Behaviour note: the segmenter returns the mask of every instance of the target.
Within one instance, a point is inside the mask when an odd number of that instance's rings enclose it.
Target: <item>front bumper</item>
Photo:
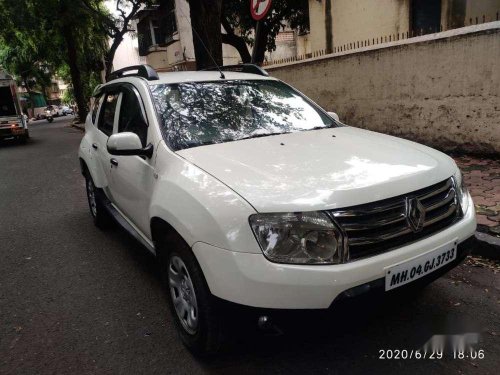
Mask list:
[[[457,223],[431,236],[397,249],[375,256],[344,264],[334,265],[297,265],[272,263],[261,254],[233,252],[200,242],[194,243],[193,250],[203,271],[212,294],[224,300],[243,305],[262,308],[285,309],[327,309],[337,298],[342,298],[357,287],[371,284],[378,285],[380,279],[384,278],[386,268],[403,262],[433,250],[445,243],[455,240],[461,244],[474,234],[476,227],[475,212],[470,198],[467,214]],[[453,262],[454,266],[460,262]]]

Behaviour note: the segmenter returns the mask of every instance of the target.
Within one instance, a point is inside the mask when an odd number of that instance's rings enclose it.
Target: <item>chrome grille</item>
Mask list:
[[[449,226],[461,217],[461,213],[454,179],[450,178],[446,180],[426,188],[407,194],[384,200],[343,209],[329,211],[329,213],[341,227],[345,237],[343,261],[355,260],[385,252],[394,248],[403,246],[433,234]],[[410,200],[419,205],[418,213],[414,214],[409,212]],[[416,216],[420,221],[420,227],[414,227],[412,220]]]

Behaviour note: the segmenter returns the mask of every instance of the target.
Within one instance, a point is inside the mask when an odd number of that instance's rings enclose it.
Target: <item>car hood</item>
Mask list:
[[[289,212],[331,209],[351,206],[375,201],[411,192],[441,181],[453,175],[457,169],[454,161],[447,155],[422,145],[398,138],[352,127],[340,127],[264,137],[198,147],[178,151],[177,154],[204,170],[225,184],[246,200],[259,212]]]

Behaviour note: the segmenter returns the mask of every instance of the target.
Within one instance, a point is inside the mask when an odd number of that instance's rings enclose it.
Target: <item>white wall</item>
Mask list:
[[[117,70],[127,66],[142,64],[146,64],[146,58],[139,56],[138,49],[138,42],[136,37],[132,37],[130,34],[126,34],[122,42],[116,51],[113,63],[114,70]]]
[[[324,108],[338,112],[341,120],[351,125],[400,136],[446,150],[459,150],[482,153],[500,153],[500,21],[498,21],[365,48],[350,52],[334,54],[293,63],[265,67],[270,74],[296,87]]]

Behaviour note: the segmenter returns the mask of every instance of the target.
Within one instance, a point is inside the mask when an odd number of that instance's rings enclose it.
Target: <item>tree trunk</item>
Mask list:
[[[49,98],[47,94],[47,87],[44,85],[46,84],[40,83],[40,87],[41,87],[42,94],[46,102],[48,103]]]
[[[81,75],[78,66],[78,58],[76,46],[76,41],[74,40],[73,31],[69,25],[65,25],[63,28],[63,31],[67,49],[68,61],[73,87],[75,99],[78,107],[78,114],[80,121],[85,122],[87,114],[87,105],[81,80]]]
[[[221,26],[221,14],[222,0],[189,0],[191,24],[193,33],[193,42],[197,68],[198,70],[215,66],[215,64],[223,66]]]
[[[241,37],[234,34],[222,34],[222,43],[230,45],[234,47],[238,52],[240,56],[243,63],[250,63],[251,61],[251,57],[244,39]]]
[[[269,32],[269,28],[265,22],[259,21],[261,22],[260,29],[258,37],[258,39],[255,39],[255,42],[253,47],[255,52],[255,60],[254,62],[259,65],[262,65],[265,56],[267,40]]]
[[[246,43],[243,37],[236,35],[231,27],[230,23],[228,21],[225,17],[221,16],[221,22],[226,32],[221,35],[222,43],[230,45],[234,47],[238,52],[240,56],[243,63],[251,63],[251,56]]]
[[[113,67],[113,65],[114,57],[119,46],[123,40],[123,36],[116,36],[111,46],[106,54],[104,58],[105,72],[105,76],[106,80],[107,78],[112,71]]]

